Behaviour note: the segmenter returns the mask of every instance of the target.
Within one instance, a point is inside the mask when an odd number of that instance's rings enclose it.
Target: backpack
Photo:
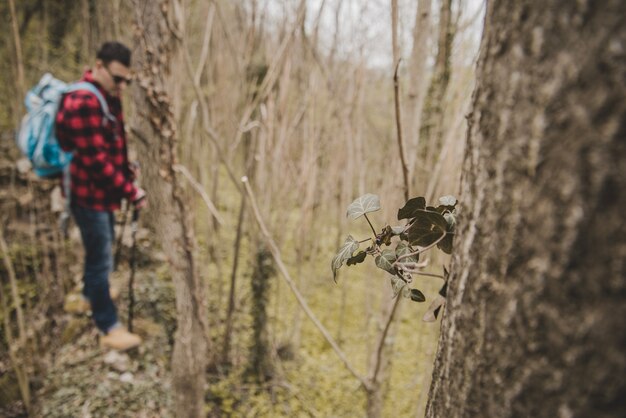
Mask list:
[[[52,177],[67,171],[73,154],[62,150],[55,135],[55,120],[59,105],[64,94],[80,90],[86,90],[95,95],[99,102],[104,115],[103,122],[110,121],[115,122],[114,116],[110,113],[108,105],[101,93],[91,82],[79,82],[68,84],[53,77],[51,73],[46,73],[35,87],[26,94],[25,103],[28,112],[23,118],[16,139],[17,144],[21,151],[31,162],[35,173],[40,177]]]

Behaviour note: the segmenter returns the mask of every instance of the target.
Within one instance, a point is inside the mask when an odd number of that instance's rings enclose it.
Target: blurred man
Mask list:
[[[116,308],[110,294],[109,277],[113,267],[112,250],[114,239],[114,211],[120,208],[121,200],[126,199],[138,209],[145,205],[145,191],[133,184],[134,174],[129,164],[120,95],[130,83],[130,50],[123,44],[116,42],[107,42],[99,49],[94,67],[85,72],[81,81],[92,83],[104,98],[108,106],[108,113],[101,105],[95,94],[87,90],[79,90],[66,94],[61,101],[56,118],[56,132],[59,143],[64,150],[74,152],[70,167],[71,212],[80,230],[85,253],[83,283],[83,295],[90,304],[95,323],[101,333],[100,341],[103,346],[123,351],[137,346],[142,342],[140,337],[127,331],[118,320]]]

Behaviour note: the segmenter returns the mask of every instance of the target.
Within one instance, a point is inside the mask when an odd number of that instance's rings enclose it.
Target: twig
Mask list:
[[[232,154],[241,141],[243,133],[241,127],[247,124],[254,111],[257,107],[270,93],[278,79],[282,65],[289,51],[296,32],[302,21],[305,17],[306,11],[306,0],[301,0],[296,15],[296,20],[291,30],[278,48],[259,89],[260,94],[257,94],[245,109],[242,117],[239,122],[237,133],[229,152]]]
[[[211,35],[213,26],[213,22],[216,10],[216,5],[212,2],[209,6],[209,10],[207,16],[205,25],[205,29],[200,57],[193,79],[195,84],[199,84],[200,82],[202,73],[205,67],[208,55]]]
[[[448,233],[444,231],[442,231],[443,233],[441,237],[440,237],[434,242],[428,246],[414,252],[405,254],[397,258],[393,265],[395,267],[400,260],[413,256],[417,255],[424,252],[437,245]]]
[[[441,275],[431,273],[427,273],[422,271],[415,268],[410,267],[407,265],[414,264],[418,264],[416,263],[401,263],[400,268],[401,266],[402,270],[411,274],[415,274],[423,276],[440,278],[445,280],[445,277]]]
[[[380,368],[382,357],[382,353],[384,348],[384,344],[388,333],[394,318],[394,316],[401,299],[403,298],[399,294],[395,299],[394,304],[386,322],[385,327],[381,336],[377,350],[377,356],[374,371],[371,378],[371,381],[374,386],[376,385],[376,381]]]
[[[365,212],[364,216],[368,223],[374,235],[376,235],[376,231],[375,230],[366,213]]]
[[[345,355],[329,333],[313,313],[309,307],[306,301],[297,288],[281,258],[280,252],[265,224],[260,213],[254,194],[249,184],[247,177],[243,177],[242,179],[252,207],[257,222],[275,260],[281,273],[283,278],[290,288],[302,308],[306,314],[322,334],[327,341],[347,368],[366,390],[372,390],[372,384],[360,375],[357,372],[348,361]]]
[[[0,281],[0,299],[4,321],[5,337],[10,359],[17,378],[21,396],[27,411],[30,411],[30,389],[26,367],[23,361],[19,361],[18,357],[16,353],[18,347],[25,349],[26,338],[23,315],[19,295],[17,291],[17,281],[14,269],[8,254],[8,249],[3,234],[2,227],[0,224],[0,249],[2,250],[5,266],[9,275],[12,293],[17,314],[19,338],[17,348],[14,342],[9,321],[10,315],[3,289],[2,283]]]
[[[202,185],[197,182],[186,167],[180,164],[173,165],[174,171],[181,173],[190,183],[193,187],[201,196],[207,207],[211,213],[220,225],[223,226],[225,222],[203,188]]]
[[[213,143],[217,151],[218,157],[226,169],[229,177],[239,192],[241,192],[241,188],[231,167],[220,144],[221,140],[215,130],[210,126],[208,112],[208,106],[200,88],[199,84],[195,83],[191,59],[189,52],[186,45],[185,39],[183,37],[181,44],[183,48],[183,52],[185,64],[190,80],[192,80],[192,86],[196,95],[197,99],[200,104],[202,115],[203,129]]]
[[[402,134],[400,101],[399,94],[399,90],[398,71],[401,59],[397,61],[393,79],[394,83],[395,112],[396,116],[397,138],[399,147],[399,151],[402,168],[404,187],[404,193],[405,201],[409,201],[410,192],[408,174],[408,168],[404,154]]]
[[[9,251],[3,233],[2,226],[0,226],[0,249],[3,255],[4,264],[9,276],[11,291],[16,311],[18,326],[20,344],[23,345],[26,337],[26,331],[21,299],[19,293],[15,271],[9,255]]]

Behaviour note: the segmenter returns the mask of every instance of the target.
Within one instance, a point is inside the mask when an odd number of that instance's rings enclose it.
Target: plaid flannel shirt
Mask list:
[[[73,158],[70,165],[71,181],[71,200],[73,204],[99,211],[112,211],[118,209],[123,198],[133,201],[138,189],[133,185],[128,163],[127,148],[121,102],[119,98],[108,95],[100,85],[94,81],[91,71],[86,71],[81,81],[93,83],[100,91],[108,104],[110,113],[116,118],[117,123],[112,123],[105,118],[98,99],[90,91],[82,90],[69,93],[62,98],[56,118],[56,133],[60,146],[66,151],[73,151]]]

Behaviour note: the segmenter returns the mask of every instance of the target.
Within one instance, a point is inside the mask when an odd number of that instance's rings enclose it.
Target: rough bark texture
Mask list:
[[[427,417],[596,417],[623,416],[626,393],[625,262],[626,250],[624,212],[626,205],[626,7],[622,0],[592,1],[549,0],[541,3],[528,1],[492,1],[488,6],[464,168],[459,232],[427,412]]]
[[[135,89],[135,102],[140,115],[134,126],[134,131],[143,137],[146,147],[140,155],[155,228],[160,242],[170,265],[170,270],[176,293],[177,325],[172,361],[172,374],[174,409],[178,417],[204,417],[204,402],[205,370],[207,362],[207,310],[204,284],[197,273],[194,258],[195,243],[189,209],[184,203],[190,200],[185,195],[174,169],[177,159],[176,152],[178,136],[173,111],[172,101],[166,89],[169,84],[170,64],[172,54],[174,22],[168,21],[167,4],[146,0],[135,0],[136,31],[135,66],[139,87]]]

